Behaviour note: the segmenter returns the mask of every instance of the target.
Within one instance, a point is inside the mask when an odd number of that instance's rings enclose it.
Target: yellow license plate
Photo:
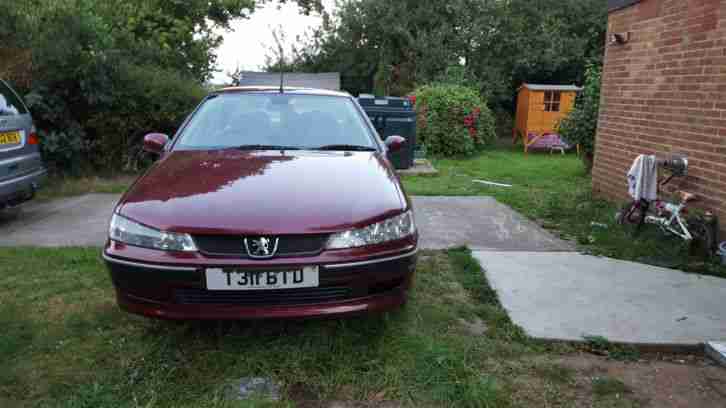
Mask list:
[[[20,144],[21,138],[20,132],[18,131],[14,131],[12,132],[8,132],[0,133],[0,145]]]

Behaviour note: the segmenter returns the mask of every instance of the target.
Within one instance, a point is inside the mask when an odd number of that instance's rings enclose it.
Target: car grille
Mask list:
[[[304,235],[295,235],[279,236],[278,248],[275,257],[281,257],[306,256],[313,256],[319,254],[322,250],[328,238],[328,234],[308,234]],[[194,235],[193,238],[200,251],[206,254],[222,256],[231,256],[244,258],[249,257],[244,246],[244,236],[238,235]]]
[[[202,289],[184,288],[174,290],[177,304],[209,304],[253,306],[300,305],[339,301],[350,298],[351,289],[347,287],[319,287],[317,288],[305,288],[282,290],[233,291],[211,291]]]

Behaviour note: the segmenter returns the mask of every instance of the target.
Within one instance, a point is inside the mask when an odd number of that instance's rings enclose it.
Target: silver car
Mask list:
[[[31,199],[46,177],[47,172],[41,159],[38,143],[38,137],[29,111],[15,91],[4,81],[0,79],[0,209],[9,206],[14,206]]]

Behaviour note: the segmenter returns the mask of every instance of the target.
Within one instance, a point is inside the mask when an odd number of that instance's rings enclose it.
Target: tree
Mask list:
[[[309,34],[301,46],[294,49],[287,68],[315,72],[335,70],[341,72],[343,88],[354,94],[372,91],[378,78],[392,94],[404,95],[421,84],[441,79],[448,67],[461,64],[472,81],[494,108],[513,110],[514,91],[522,82],[577,83],[582,81],[587,61],[600,61],[603,49],[607,17],[606,5],[600,0],[454,0],[443,2],[426,2],[415,0],[362,0],[343,2],[324,26]]]
[[[558,126],[558,131],[568,143],[575,145],[579,145],[583,155],[583,161],[588,172],[592,169],[594,153],[595,138],[597,129],[599,112],[601,81],[601,67],[594,65],[590,65],[587,70],[585,75],[586,79],[583,92],[578,97],[575,106],[568,116],[562,120]]]
[[[129,0],[122,2],[102,0],[25,0],[0,6],[0,21],[11,22],[1,27],[0,55],[28,55],[29,63],[24,68],[30,79],[19,82],[38,126],[43,154],[52,170],[67,171],[79,166],[107,169],[114,164],[116,170],[133,170],[145,163],[140,151],[140,138],[148,131],[172,132],[205,93],[202,85],[213,73],[215,62],[214,50],[221,41],[220,29],[228,28],[231,19],[248,17],[259,3],[295,1],[304,13],[320,9],[320,0]],[[18,73],[0,64],[3,74],[10,73],[9,80],[19,79]]]
[[[511,0],[504,2],[492,2],[491,13],[480,14],[472,24],[479,28],[471,33],[471,49],[467,63],[468,68],[480,78],[488,89],[482,91],[492,100],[512,111],[514,90],[524,82],[566,84],[582,83],[587,64],[593,61],[601,62],[604,47],[607,18],[606,4],[598,0]]]
[[[324,17],[325,22],[321,28],[310,34],[300,47],[292,49],[289,67],[298,70],[318,72],[331,70],[341,72],[342,86],[352,93],[371,92],[377,76],[386,83],[384,87],[390,89],[393,94],[403,94],[412,91],[419,75],[428,80],[433,74],[443,71],[449,63],[450,52],[457,40],[457,31],[450,29],[453,21],[462,15],[466,4],[479,0],[457,0],[446,2],[423,2],[415,0],[401,0],[393,2],[385,0],[343,1],[332,16]],[[274,64],[267,63],[269,68],[275,69]]]

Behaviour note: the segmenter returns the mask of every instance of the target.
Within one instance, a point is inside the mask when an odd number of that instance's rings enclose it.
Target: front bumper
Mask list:
[[[407,292],[411,284],[416,262],[416,239],[401,247],[394,249],[381,248],[376,254],[367,256],[351,255],[357,251],[337,251],[316,257],[256,261],[207,258],[197,254],[176,254],[187,258],[181,258],[158,251],[143,249],[112,242],[105,249],[103,255],[115,287],[118,305],[125,311],[151,317],[170,319],[225,319],[306,318],[349,315],[389,310],[405,304]],[[311,265],[319,265],[320,283],[319,288],[270,291],[230,291],[220,292],[205,290],[205,269],[211,267],[231,267],[250,270],[281,270]],[[165,263],[151,262],[141,254],[171,256]]]

